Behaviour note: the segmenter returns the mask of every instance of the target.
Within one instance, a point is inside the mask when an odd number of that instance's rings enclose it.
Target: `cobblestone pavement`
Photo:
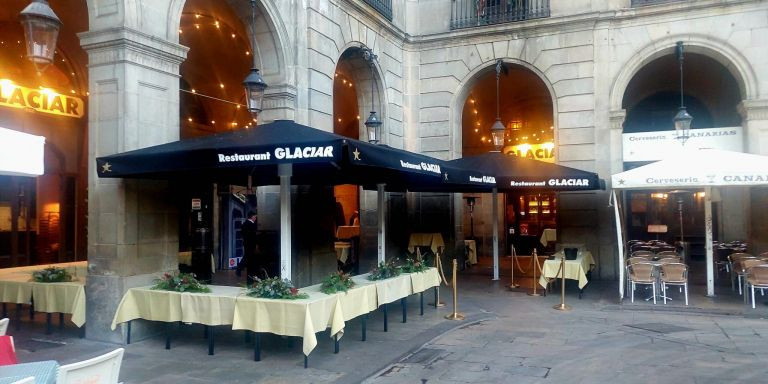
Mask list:
[[[196,383],[474,383],[478,382],[521,383],[567,382],[676,383],[766,382],[768,371],[768,344],[763,338],[768,332],[765,310],[751,311],[684,310],[678,305],[617,305],[614,284],[594,284],[579,301],[574,287],[569,285],[568,298],[573,308],[570,312],[554,311],[551,306],[559,302],[558,296],[531,297],[523,292],[509,292],[502,282],[491,282],[487,276],[463,276],[460,280],[461,293],[460,308],[468,317],[465,321],[444,320],[449,308],[426,307],[425,316],[419,316],[418,296],[409,298],[407,323],[402,323],[399,305],[391,304],[389,312],[389,332],[383,332],[381,311],[374,312],[368,322],[368,342],[360,341],[360,320],[348,321],[339,354],[333,354],[333,344],[327,332],[318,334],[318,346],[309,357],[309,369],[303,369],[300,339],[263,336],[262,362],[253,362],[253,347],[245,342],[243,333],[219,328],[216,332],[216,354],[209,357],[201,326],[174,327],[171,350],[165,350],[162,335],[127,345],[120,377],[126,384],[173,382]],[[44,335],[44,316],[37,314],[35,322],[30,322],[25,315],[20,331],[11,326],[22,362],[54,359],[64,364],[101,354],[118,346],[78,338],[78,331],[70,325],[49,335]],[[443,300],[451,298],[443,288]],[[431,295],[425,295],[426,302],[432,301]]]

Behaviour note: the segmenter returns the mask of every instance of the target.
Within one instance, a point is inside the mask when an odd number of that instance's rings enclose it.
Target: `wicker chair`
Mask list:
[[[655,254],[651,251],[643,250],[639,250],[641,251],[637,251],[631,252],[630,256],[633,257],[645,257],[649,259],[655,256]]]
[[[688,292],[687,288],[688,278],[688,269],[687,265],[677,262],[678,263],[671,262],[669,263],[661,264],[661,274],[660,278],[662,294],[665,305],[667,300],[666,291],[667,285],[675,285],[683,287],[685,296],[685,305],[688,306]]]
[[[736,291],[736,278],[739,271],[735,271],[735,264],[740,260],[746,258],[754,258],[754,256],[750,254],[742,253],[733,253],[728,256],[728,268],[730,271],[731,280],[732,286],[732,290]],[[739,294],[741,294],[741,287],[739,287]]]
[[[660,264],[677,263],[681,263],[681,258],[677,256],[673,256],[673,257],[666,256],[659,259],[658,262]]]
[[[763,260],[755,258],[744,258],[736,261],[734,265],[734,269],[737,276],[738,283],[739,287],[739,295],[743,294],[742,290],[742,286],[746,283],[745,277],[747,270],[755,266],[765,264]]]
[[[662,257],[672,256],[673,257],[679,257],[678,253],[676,251],[672,250],[664,250],[656,253],[657,256]]]
[[[758,265],[750,268],[747,272],[746,278],[746,282],[747,286],[751,288],[751,300],[752,308],[755,309],[755,288],[763,289],[768,288],[768,265]]]
[[[629,274],[629,280],[631,287],[631,302],[634,302],[634,292],[637,284],[646,285],[652,285],[653,301],[656,305],[656,280],[654,274],[654,265],[650,263],[637,262],[628,266]]]
[[[647,263],[651,260],[651,256],[634,256],[629,258],[628,257],[625,267],[625,275],[627,276],[626,283],[626,289],[628,292],[631,288],[631,283],[629,278],[630,272],[629,266],[638,263]]]
[[[766,260],[768,261],[768,252],[762,252],[764,253],[760,253],[757,257],[761,259]]]

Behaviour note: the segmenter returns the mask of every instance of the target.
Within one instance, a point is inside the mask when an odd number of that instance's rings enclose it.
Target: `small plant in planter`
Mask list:
[[[33,272],[32,277],[35,282],[45,283],[66,282],[72,281],[73,279],[72,275],[66,270],[62,268],[52,266],[47,268]]]
[[[335,273],[333,273],[323,280],[320,289],[323,293],[330,294],[341,292],[346,292],[355,285],[354,281],[351,278],[350,274],[346,273],[342,271],[338,271]]]
[[[252,287],[247,289],[246,295],[253,297],[276,299],[285,299],[289,300],[300,299],[305,299],[309,297],[306,293],[300,293],[299,289],[295,288],[290,280],[277,277],[256,280]]]
[[[397,264],[395,259],[391,259],[391,260],[379,263],[378,266],[372,269],[368,277],[369,280],[381,280],[390,278],[395,277],[401,274],[401,269]]]
[[[155,284],[151,288],[155,290],[163,290],[179,292],[187,292],[206,293],[210,292],[210,288],[198,281],[193,273],[183,273],[178,271],[171,273],[165,272],[160,279],[155,280]]]
[[[402,272],[407,273],[418,273],[425,272],[428,268],[424,262],[419,260],[415,260],[412,258],[406,258],[405,263],[401,267]]]

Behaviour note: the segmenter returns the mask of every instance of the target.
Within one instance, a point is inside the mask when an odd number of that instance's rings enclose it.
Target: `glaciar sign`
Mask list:
[[[589,187],[589,179],[551,179],[547,182],[549,186],[568,186],[585,187]]]
[[[273,152],[247,153],[217,154],[219,163],[234,162],[267,161],[274,159],[281,160],[301,159],[322,158],[334,158],[334,146],[311,146],[309,147],[279,147],[274,149]]]
[[[402,168],[406,168],[410,169],[427,171],[432,173],[441,174],[441,170],[440,165],[422,162],[418,164],[409,162],[400,159],[400,164]]]

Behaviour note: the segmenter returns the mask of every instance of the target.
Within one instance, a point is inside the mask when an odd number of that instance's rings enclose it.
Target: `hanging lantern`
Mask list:
[[[268,87],[259,73],[259,70],[253,67],[251,71],[242,83],[245,89],[247,107],[253,118],[257,118],[258,113],[262,112],[262,103],[265,89]]]
[[[380,129],[382,122],[377,115],[375,111],[371,111],[369,116],[364,123],[367,131],[368,137],[368,142],[375,144],[379,142]]]
[[[53,61],[57,42],[58,34],[62,24],[60,20],[45,0],[33,0],[20,14],[20,21],[24,30],[27,54],[28,59],[33,62],[38,72],[44,71]]]
[[[684,144],[690,137],[690,129],[693,118],[687,111],[685,107],[680,107],[678,112],[675,116],[673,120],[676,133],[676,138]]]

